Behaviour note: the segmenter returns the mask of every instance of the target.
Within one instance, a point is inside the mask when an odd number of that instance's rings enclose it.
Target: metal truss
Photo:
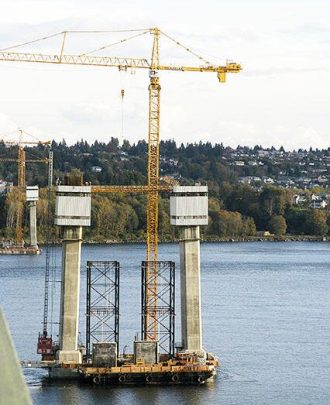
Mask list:
[[[151,262],[143,261],[141,269],[141,335],[144,340],[154,340],[158,341],[159,351],[172,356],[174,355],[175,323],[175,263],[171,261],[165,261]],[[157,287],[156,294],[150,294],[149,287],[153,288],[153,281],[157,276]],[[157,268],[157,274],[149,270]]]
[[[92,343],[99,342],[116,342],[119,348],[119,290],[120,268],[119,262],[115,261],[87,261],[87,295],[86,318],[86,354],[87,360],[90,356]]]

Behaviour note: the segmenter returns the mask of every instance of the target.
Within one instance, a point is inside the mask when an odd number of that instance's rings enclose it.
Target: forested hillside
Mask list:
[[[160,174],[175,179],[182,185],[200,183],[209,185],[209,226],[203,230],[203,237],[207,239],[230,238],[243,238],[256,235],[258,231],[268,231],[276,235],[297,234],[326,236],[330,228],[329,204],[320,209],[312,205],[313,197],[323,195],[326,202],[329,195],[328,185],[330,150],[318,150],[287,152],[283,150],[240,147],[233,149],[207,143],[176,145],[175,141],[162,141],[161,145]],[[132,145],[126,140],[120,147],[118,139],[112,137],[109,143],[97,142],[91,145],[84,141],[69,146],[63,141],[59,143],[53,142],[52,147],[54,154],[54,176],[56,181],[63,181],[64,174],[77,169],[84,173],[84,180],[92,184],[113,185],[146,184],[147,143],[142,141]],[[86,239],[100,242],[104,241],[143,240],[146,226],[146,195],[94,195],[93,199],[92,212],[92,227],[85,232]],[[3,237],[13,236],[15,223],[15,193],[2,193],[0,201],[1,206],[0,223]],[[175,237],[174,232],[169,223],[169,196],[163,193],[160,200],[159,221],[159,235],[161,240],[170,240]],[[27,163],[26,179],[28,185],[38,184],[44,188],[47,181],[47,168],[45,164]],[[41,238],[45,236],[46,218],[46,191],[41,189],[41,198],[38,204],[38,221]],[[15,163],[0,163],[0,179],[16,184],[17,170]],[[47,156],[47,148],[40,146],[26,149],[27,159],[41,158]],[[0,157],[15,157],[17,152],[15,148],[8,148],[0,142]],[[298,180],[307,175],[311,177],[311,185],[303,190],[297,186]],[[294,183],[291,187],[282,185],[283,177]],[[294,196],[304,194],[300,204],[295,203]],[[243,179],[255,179],[248,183]],[[27,209],[25,213],[27,222]]]

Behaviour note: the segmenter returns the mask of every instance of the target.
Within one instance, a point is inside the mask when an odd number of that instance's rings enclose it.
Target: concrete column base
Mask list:
[[[58,360],[60,364],[81,364],[82,362],[82,355],[80,351],[76,350],[70,350],[72,351],[66,350],[62,350],[58,352]]]
[[[206,361],[207,355],[206,351],[202,349],[203,350],[185,350],[182,352],[179,353],[183,353],[187,355],[192,355],[196,356],[201,359],[205,359]]]
[[[73,364],[77,364],[81,363],[81,354],[78,349],[78,332],[79,310],[80,280],[81,243],[82,235],[82,227],[68,227],[63,228],[62,257],[62,274],[61,297],[60,328],[60,346],[59,359],[60,363]]]
[[[37,237],[37,210],[36,212],[37,203],[36,201],[32,201],[29,203],[30,207],[30,245],[35,248],[38,248]]]
[[[204,353],[202,346],[202,330],[201,307],[200,267],[200,237],[199,226],[180,227],[180,270],[181,292],[181,322],[182,344],[184,352],[191,353]]]

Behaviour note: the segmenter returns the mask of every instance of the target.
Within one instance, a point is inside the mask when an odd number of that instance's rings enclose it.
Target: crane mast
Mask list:
[[[39,41],[37,40],[0,50],[0,61],[40,63],[112,67],[116,67],[120,70],[135,69],[149,69],[149,89],[148,157],[147,210],[147,218],[146,257],[148,264],[146,282],[146,312],[144,316],[144,339],[157,340],[157,271],[158,249],[158,208],[159,178],[159,149],[160,127],[160,95],[161,87],[159,82],[158,71],[203,72],[217,73],[218,82],[226,82],[226,73],[237,73],[242,69],[238,63],[228,62],[224,65],[213,65],[156,27],[145,30],[135,30],[140,32],[132,37],[108,45],[115,45],[129,39],[149,33],[153,36],[152,56],[150,61],[144,58],[134,58],[90,55],[92,52],[77,55],[67,54],[64,51],[67,35],[71,31],[66,31],[39,39],[44,40],[62,34],[62,42],[59,54],[52,54],[17,52],[13,52],[11,49]],[[159,53],[159,38],[161,34],[199,59],[204,65],[166,65],[160,64]],[[109,192],[99,187],[98,192]],[[145,186],[141,186],[141,191],[145,191]],[[122,192],[128,191],[122,188]],[[97,49],[101,50],[107,47]]]
[[[146,289],[146,311],[144,315],[144,339],[157,340],[157,270],[158,248],[158,201],[159,163],[159,148],[160,126],[160,92],[161,88],[157,71],[155,70],[159,64],[159,31],[156,27],[153,31],[154,38],[151,65],[149,73],[150,82],[149,87],[149,114],[148,137],[148,183],[147,206],[147,254]]]
[[[48,316],[49,294],[49,282],[50,270],[51,236],[51,226],[52,228],[51,219],[51,198],[53,179],[53,153],[50,149],[49,153],[48,164],[48,174],[47,197],[47,229],[46,252],[46,258],[45,281],[44,309],[43,320],[43,335],[46,339],[48,335]]]
[[[25,189],[25,180],[26,156],[25,151],[23,145],[19,142],[18,149],[18,188],[19,192],[18,197],[18,201],[16,213],[16,246],[23,246],[23,232],[22,228],[23,216],[23,207],[24,201],[23,197],[24,195],[21,191]]]

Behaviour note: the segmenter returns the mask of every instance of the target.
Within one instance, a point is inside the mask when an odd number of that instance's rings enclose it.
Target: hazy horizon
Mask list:
[[[161,72],[161,139],[176,139],[178,143],[209,141],[234,147],[240,145],[271,147],[290,149],[328,148],[329,144],[330,70],[330,22],[330,3],[322,0],[266,0],[245,0],[225,1],[207,0],[202,3],[194,1],[155,3],[149,0],[119,2],[100,0],[75,2],[71,0],[33,0],[26,2],[18,0],[2,0],[2,12],[0,16],[0,49],[66,30],[105,30],[132,29],[158,26],[167,33],[212,63],[223,64],[228,59],[242,64],[243,70],[238,74],[228,74],[226,84],[219,84],[214,73]],[[148,72],[144,70],[131,74],[103,68],[1,62],[0,67],[2,82],[0,102],[0,135],[21,128],[41,139],[55,138],[58,142],[64,137],[69,144],[83,138],[92,143],[96,138],[105,141],[111,136],[135,142],[140,139],[147,139],[148,125]],[[91,35],[70,34],[64,51],[81,54],[132,35],[107,33]],[[107,49],[99,54],[151,58],[151,39],[149,34]],[[179,64],[201,63],[163,38],[160,44],[160,59],[165,62]],[[15,49],[22,52],[59,52],[61,42],[56,38]],[[124,102],[121,101],[121,89],[125,90]]]

